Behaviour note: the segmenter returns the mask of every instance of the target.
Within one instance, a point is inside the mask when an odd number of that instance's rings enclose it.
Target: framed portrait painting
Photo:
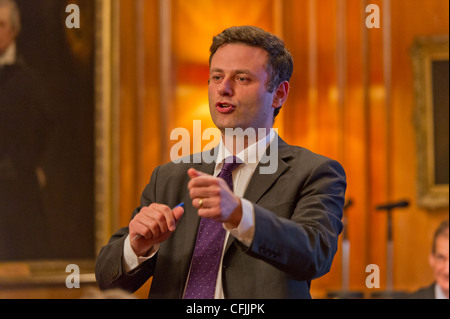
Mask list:
[[[114,0],[74,0],[70,1],[40,0],[15,0],[13,9],[0,3],[0,11],[5,6],[9,11],[7,17],[17,32],[8,51],[14,58],[0,69],[0,287],[54,283],[63,285],[67,266],[73,264],[78,265],[86,280],[92,280],[96,254],[108,236],[113,210],[112,206],[114,178],[113,174],[114,156],[113,152],[115,123],[113,87],[115,83],[114,52]],[[68,23],[68,18],[75,19],[77,23]]]

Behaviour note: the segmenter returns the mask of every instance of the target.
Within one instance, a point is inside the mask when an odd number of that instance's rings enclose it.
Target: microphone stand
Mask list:
[[[394,247],[392,225],[392,210],[396,208],[404,208],[409,206],[409,201],[400,201],[398,202],[389,203],[377,206],[375,210],[382,211],[386,211],[387,215],[387,239],[386,262],[387,266],[386,285],[386,291],[376,292],[372,293],[372,298],[399,298],[403,296],[405,292],[398,291],[394,291],[393,278],[393,273]]]
[[[326,294],[328,298],[341,299],[362,299],[364,295],[363,292],[357,291],[349,291],[350,273],[350,242],[348,238],[348,220],[347,216],[346,211],[353,203],[352,199],[348,199],[344,205],[343,210],[344,210],[343,219],[343,229],[342,252],[342,258],[341,262],[342,266],[342,289],[338,291],[330,291]]]

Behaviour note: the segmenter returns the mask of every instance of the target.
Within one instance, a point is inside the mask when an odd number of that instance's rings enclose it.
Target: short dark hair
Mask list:
[[[213,42],[210,48],[210,53],[209,64],[211,65],[212,58],[218,49],[225,44],[236,43],[242,43],[247,45],[261,48],[268,52],[267,71],[269,75],[269,80],[267,84],[267,90],[272,93],[282,82],[289,81],[293,73],[294,64],[292,55],[285,47],[284,42],[278,37],[260,28],[253,26],[235,26],[224,30],[224,31],[213,38]],[[278,115],[279,109],[276,109],[274,116]]]
[[[436,250],[436,244],[437,238],[442,236],[448,238],[449,236],[449,220],[447,219],[442,222],[436,230],[433,237],[432,249],[432,253],[435,254]]]

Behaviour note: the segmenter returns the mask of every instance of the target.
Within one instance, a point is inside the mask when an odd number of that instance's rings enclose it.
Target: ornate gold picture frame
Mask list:
[[[449,106],[449,44],[448,35],[444,36],[422,37],[416,39],[411,52],[414,72],[415,108],[415,119],[417,147],[418,203],[420,207],[433,210],[448,207],[449,203]]]

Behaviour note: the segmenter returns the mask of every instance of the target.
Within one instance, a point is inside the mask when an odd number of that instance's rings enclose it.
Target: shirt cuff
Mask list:
[[[224,225],[225,229],[230,232],[230,234],[241,242],[248,247],[250,247],[254,237],[255,228],[254,209],[253,204],[249,201],[241,197],[242,214],[242,218],[237,228],[229,229]]]
[[[129,235],[128,235],[125,240],[124,244],[123,255],[123,261],[124,269],[126,273],[130,272],[146,261],[153,257],[157,252],[159,248],[159,244],[152,247],[149,252],[147,256],[143,257],[141,257],[137,256],[131,246]]]

